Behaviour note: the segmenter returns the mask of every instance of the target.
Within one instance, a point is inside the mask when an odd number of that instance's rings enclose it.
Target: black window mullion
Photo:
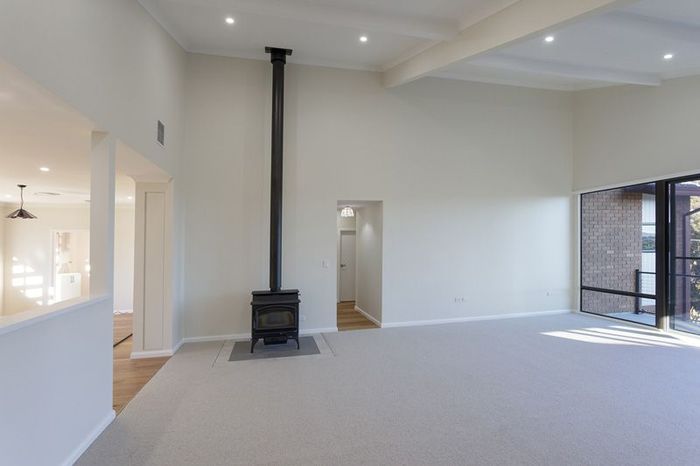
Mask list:
[[[668,298],[669,273],[668,275],[669,259],[670,255],[675,255],[675,251],[670,251],[669,246],[673,246],[675,243],[668,231],[674,231],[669,228],[669,183],[666,181],[657,181],[656,186],[656,289],[656,327],[661,330],[669,329]],[[675,197],[671,194],[671,203]],[[674,185],[671,185],[671,189],[674,189]]]

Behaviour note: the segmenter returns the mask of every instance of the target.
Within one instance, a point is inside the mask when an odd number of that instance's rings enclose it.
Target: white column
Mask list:
[[[90,291],[91,298],[107,294],[113,298],[114,262],[115,181],[115,171],[116,139],[107,133],[94,131],[91,137],[92,148],[91,153],[91,180],[90,213]]]

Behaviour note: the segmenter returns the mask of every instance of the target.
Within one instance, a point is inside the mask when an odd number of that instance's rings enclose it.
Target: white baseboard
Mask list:
[[[73,451],[63,463],[60,463],[64,466],[72,466],[97,438],[111,423],[115,419],[116,415],[115,410],[110,410],[109,414],[103,419]]]
[[[143,359],[161,357],[166,357],[173,356],[177,352],[184,342],[184,339],[181,339],[172,349],[156,350],[148,350],[144,351],[132,352],[130,356],[131,359]]]
[[[236,341],[241,340],[247,340],[251,338],[251,334],[249,333],[244,333],[221,335],[190,337],[182,338],[184,343],[212,342],[217,341],[225,341],[232,340]],[[304,329],[300,330],[300,335],[310,335],[322,333],[334,333],[338,332],[337,327],[330,327],[328,328]]]
[[[300,330],[300,335],[311,335],[325,333],[337,333],[339,328],[335,327],[328,327],[330,328],[326,328],[306,329]]]
[[[508,319],[542,316],[549,316],[566,314],[576,312],[570,309],[532,312],[514,313],[495,315],[474,316],[454,318],[412,321],[394,322],[380,322],[376,319],[355,305],[356,310],[361,313],[367,318],[382,328],[390,328],[420,326],[437,325],[445,324]],[[183,338],[182,343],[208,342],[232,340],[245,340],[250,338],[250,333],[241,333],[239,334],[218,335],[212,336],[188,337]],[[300,335],[310,335],[322,333],[338,333],[337,327],[330,327],[328,328],[321,328],[300,330]],[[146,357],[158,357],[156,356],[143,356]]]
[[[542,316],[546,316],[566,314],[575,312],[569,309],[561,310],[543,311],[505,314],[496,315],[474,316],[454,318],[429,320],[410,321],[398,322],[386,322],[382,323],[382,328],[408,327],[417,326],[437,325],[444,324],[496,320]]]
[[[232,340],[241,340],[250,339],[250,333],[241,333],[239,334],[215,335],[210,336],[188,337],[183,338],[183,342],[186,343],[213,342],[217,341]]]
[[[354,309],[376,325],[381,328],[383,326],[381,322],[371,315],[356,305],[355,305]]]
[[[142,359],[162,357],[168,357],[173,356],[175,350],[171,349],[167,349],[163,350],[150,350],[146,351],[132,352],[130,356],[131,359]]]
[[[184,342],[183,338],[182,340],[181,338],[176,345],[174,347],[172,351],[173,354],[175,354],[180,348]]]

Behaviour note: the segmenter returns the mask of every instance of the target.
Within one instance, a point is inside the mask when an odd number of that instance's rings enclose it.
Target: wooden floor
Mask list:
[[[342,302],[337,304],[337,322],[338,330],[341,331],[368,329],[378,328],[376,325],[359,312],[355,310],[355,301],[350,302]]]
[[[113,408],[118,415],[141,389],[156,373],[165,363],[170,358],[168,357],[141,359],[130,360],[130,355],[132,351],[133,336],[131,336],[113,348]]]
[[[113,329],[113,345],[116,345],[121,342],[127,338],[132,334],[133,324],[133,313],[122,313],[118,314],[114,314],[113,321],[114,322]]]

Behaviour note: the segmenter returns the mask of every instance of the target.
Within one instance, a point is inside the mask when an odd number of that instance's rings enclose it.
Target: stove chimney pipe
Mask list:
[[[284,83],[286,56],[292,55],[292,50],[272,47],[266,47],[265,51],[271,55],[271,62],[273,66],[272,93],[271,157],[270,240],[270,291],[280,291],[281,287],[282,223],[283,192],[283,134],[284,112]]]

